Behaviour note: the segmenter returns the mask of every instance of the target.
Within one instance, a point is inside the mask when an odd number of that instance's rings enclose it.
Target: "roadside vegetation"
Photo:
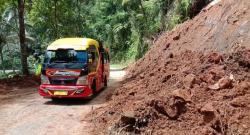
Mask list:
[[[56,39],[66,37],[88,37],[97,39],[103,42],[106,47],[110,48],[112,63],[130,63],[142,57],[162,32],[172,29],[178,24],[192,17],[199,12],[201,8],[209,2],[209,0],[150,0],[41,0],[1,0],[0,5],[0,77],[8,77],[21,72],[27,75],[33,72],[36,64],[40,62],[33,57],[34,53],[40,54],[41,58],[45,49],[50,43]]]

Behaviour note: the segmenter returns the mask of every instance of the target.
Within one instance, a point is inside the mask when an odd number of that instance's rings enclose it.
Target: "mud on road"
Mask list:
[[[89,134],[89,130],[92,124],[86,122],[85,119],[87,114],[94,109],[106,105],[107,97],[113,92],[115,88],[119,86],[125,74],[125,72],[121,70],[112,70],[110,76],[109,86],[97,95],[94,99],[90,100],[62,100],[57,102],[53,102],[49,99],[45,99],[39,96],[37,92],[35,87],[31,88],[20,88],[12,89],[10,93],[0,96],[0,134],[3,135],[60,135],[67,135],[72,134],[76,135],[81,134]]]

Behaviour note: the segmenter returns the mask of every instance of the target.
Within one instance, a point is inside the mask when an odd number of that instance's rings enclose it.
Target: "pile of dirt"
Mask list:
[[[250,64],[250,24],[249,20],[250,16],[250,2],[246,0],[239,1],[229,0],[220,1],[216,0],[203,10],[197,17],[181,25],[174,30],[163,35],[150,50],[145,56],[128,69],[128,74],[121,88],[117,89],[106,107],[99,108],[90,113],[87,118],[96,125],[93,134],[198,134],[250,134]]]
[[[27,88],[32,87],[38,87],[39,83],[39,79],[35,76],[21,76],[17,75],[11,78],[1,79],[0,82],[0,95],[6,94],[10,92],[10,90],[17,89]]]
[[[97,134],[102,133],[107,134],[112,133],[125,132],[151,134],[182,134],[186,133],[195,134],[250,134],[250,80],[250,50],[240,50],[235,53],[227,54],[216,53],[212,52],[206,55],[199,53],[190,51],[186,51],[179,55],[176,55],[156,61],[155,66],[149,66],[142,72],[131,71],[127,79],[121,88],[117,89],[108,106],[95,110],[91,120],[98,125],[94,132]]]

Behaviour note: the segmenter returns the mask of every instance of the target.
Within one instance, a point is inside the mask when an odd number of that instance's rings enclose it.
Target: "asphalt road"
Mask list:
[[[64,100],[56,102],[53,102],[49,99],[45,99],[39,96],[35,88],[29,88],[21,90],[14,90],[17,91],[27,91],[23,94],[19,92],[18,95],[13,94],[6,98],[6,94],[4,98],[4,102],[0,102],[0,135],[73,135],[85,135],[89,134],[89,129],[92,125],[84,120],[89,112],[90,113],[93,109],[104,106],[106,103],[106,97],[112,93],[116,87],[118,87],[126,72],[119,70],[112,70],[110,76],[109,86],[100,93],[93,99],[89,101],[87,100]]]

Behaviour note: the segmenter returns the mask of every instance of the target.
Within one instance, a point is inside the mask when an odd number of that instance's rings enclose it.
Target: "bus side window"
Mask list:
[[[97,68],[98,64],[99,57],[98,54],[96,47],[94,45],[90,45],[89,50],[88,48],[88,52],[90,55],[89,56],[93,57],[91,58],[92,60],[91,61],[93,62],[89,63],[90,72],[95,72]]]

